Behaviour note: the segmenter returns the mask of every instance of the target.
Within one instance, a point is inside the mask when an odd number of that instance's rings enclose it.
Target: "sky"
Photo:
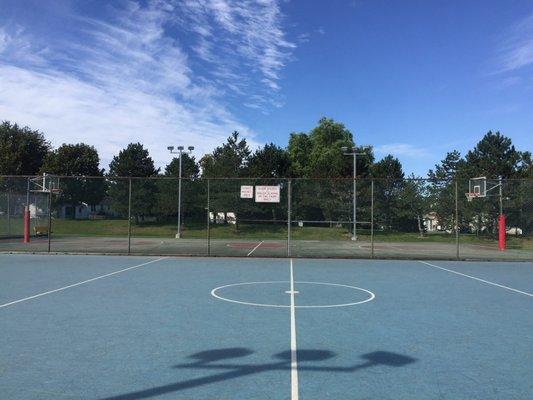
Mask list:
[[[334,0],[127,0],[0,0],[0,118],[42,131],[55,148],[63,143],[89,143],[98,149],[104,169],[115,154],[132,141],[144,143],[157,165],[162,167],[172,159],[166,148],[170,145],[194,146],[197,158],[221,144],[234,129],[242,133],[253,150],[270,141],[285,148],[290,132],[309,132],[323,116],[343,123],[354,135],[357,145],[373,145],[377,160],[391,153],[401,160],[405,172],[423,176],[451,150],[465,152],[474,147],[488,130],[498,130],[510,138],[518,149],[533,151],[533,2],[513,0],[426,1]]]

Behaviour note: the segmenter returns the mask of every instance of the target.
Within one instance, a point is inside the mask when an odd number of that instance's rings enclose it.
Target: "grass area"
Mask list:
[[[55,219],[53,223],[53,234],[58,235],[93,236],[128,236],[128,220],[75,220]],[[287,228],[285,224],[241,224],[238,231],[231,225],[211,225],[210,230],[211,239],[271,239],[284,240],[287,236]],[[291,231],[291,239],[296,240],[336,240],[343,241],[350,240],[351,234],[346,228],[342,227],[312,226],[298,227],[292,226]],[[418,233],[388,232],[374,231],[374,241],[380,242],[455,242],[455,235],[447,233],[430,233],[421,238]],[[140,237],[174,237],[176,230],[176,222],[166,222],[162,223],[145,223],[132,225],[132,235]],[[496,238],[471,234],[460,234],[460,243],[480,244],[494,246],[497,242]],[[205,238],[207,234],[206,225],[185,224],[183,228],[183,236],[187,238]],[[507,236],[507,244],[509,248],[529,250],[533,250],[533,238],[524,238]],[[370,241],[370,230],[362,229],[358,233],[360,240]]]

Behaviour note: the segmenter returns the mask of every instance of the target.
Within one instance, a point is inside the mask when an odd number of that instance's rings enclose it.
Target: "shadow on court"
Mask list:
[[[234,348],[214,349],[192,354],[189,358],[195,360],[189,363],[175,365],[173,368],[180,369],[215,370],[223,370],[221,372],[193,379],[173,383],[166,385],[106,398],[101,400],[126,400],[143,399],[209,384],[274,370],[291,370],[291,351],[286,351],[273,355],[276,361],[259,364],[250,364],[243,362],[226,362],[231,359],[238,359],[250,356],[254,352],[247,348]],[[361,361],[345,367],[321,365],[318,363],[335,358],[337,353],[327,350],[309,350],[303,349],[297,351],[298,371],[313,371],[351,373],[363,369],[377,366],[400,367],[416,362],[416,359],[405,355],[384,351],[377,351],[360,355]]]

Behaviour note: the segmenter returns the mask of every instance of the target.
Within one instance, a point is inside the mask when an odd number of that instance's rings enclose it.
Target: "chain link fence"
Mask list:
[[[417,259],[533,260],[533,180],[504,180],[500,189],[469,201],[465,195],[469,188],[469,181],[412,179],[395,180],[363,179],[282,179],[248,178],[184,179],[166,177],[137,178],[119,177],[59,177],[47,176],[17,177],[0,176],[0,252],[36,252],[261,257],[315,257]],[[498,240],[500,205],[506,218],[506,250],[500,250]],[[29,211],[30,243],[23,243],[25,206]]]

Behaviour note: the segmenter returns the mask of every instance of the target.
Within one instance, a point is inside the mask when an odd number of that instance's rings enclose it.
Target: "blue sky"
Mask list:
[[[357,144],[373,144],[378,159],[390,152],[401,160],[407,173],[423,175],[450,150],[470,150],[488,130],[499,130],[511,138],[519,150],[533,150],[533,3],[529,1],[388,1],[344,0],[318,1],[234,0],[56,1],[0,0],[0,118],[42,130],[55,146],[82,141],[98,147],[104,168],[115,153],[132,141],[143,141],[160,167],[170,160],[165,147],[170,144],[196,145],[198,156],[215,148],[235,129],[244,134],[253,148],[270,141],[285,147],[290,132],[312,130],[320,117],[326,116],[344,123],[354,133]]]

